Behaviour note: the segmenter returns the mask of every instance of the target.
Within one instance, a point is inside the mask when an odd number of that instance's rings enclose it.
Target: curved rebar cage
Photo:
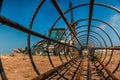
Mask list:
[[[32,15],[31,20],[30,19],[29,27],[25,27],[28,26],[28,25],[20,24],[19,21],[17,22],[12,18],[8,18],[6,14],[4,12],[6,5],[7,1],[5,0],[0,0],[0,12],[1,10],[0,19],[0,25],[2,30],[3,28],[1,27],[9,27],[14,29],[12,30],[16,30],[20,31],[19,34],[23,34],[21,32],[27,33],[26,34],[27,38],[23,37],[25,38],[23,39],[27,41],[26,47],[26,51],[23,51],[29,55],[29,58],[37,77],[31,78],[34,80],[43,80],[48,79],[57,80],[61,79],[62,80],[81,80],[102,79],[106,79],[104,80],[111,79],[116,80],[120,79],[120,27],[119,29],[120,22],[119,24],[120,18],[120,11],[119,9],[120,5],[120,1],[118,0],[70,0],[72,1],[68,0],[63,1],[59,0],[40,0],[42,1],[37,0],[36,7],[36,10],[33,4],[34,9],[33,13],[29,14]],[[45,66],[47,65],[42,65],[36,61],[36,56],[40,59],[37,60],[41,61],[42,60],[38,57],[44,56],[43,55],[48,57],[48,59],[52,68],[47,70],[47,72],[43,73],[40,71],[42,70],[41,66],[47,67]],[[2,59],[1,57],[0,63],[0,67],[1,79],[6,80],[10,78],[5,74],[6,70],[6,66],[4,63],[4,59],[1,63]],[[55,61],[54,57],[57,58],[58,62],[56,64],[56,60]],[[49,31],[47,32],[44,35],[44,31]],[[24,5],[30,5],[28,1],[28,3]],[[31,1],[35,4],[36,1]],[[24,9],[28,10],[30,9],[26,8]],[[22,17],[27,17],[27,15],[26,15]],[[7,13],[9,14],[9,10]],[[32,2],[31,5],[32,7]],[[19,6],[18,9],[19,11]],[[17,13],[13,14],[14,15]]]

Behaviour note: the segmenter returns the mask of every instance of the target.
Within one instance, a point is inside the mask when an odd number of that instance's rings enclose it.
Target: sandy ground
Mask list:
[[[9,80],[30,80],[36,77],[37,76],[32,66],[28,55],[22,54],[17,54],[15,55],[5,55],[1,56],[2,61],[5,71],[6,74]],[[33,58],[38,70],[39,70],[41,74],[48,71],[48,70],[52,69],[51,65],[50,64],[47,56],[33,56]],[[55,66],[59,65],[60,62],[59,61],[58,57],[51,56],[53,57],[51,58],[55,60],[54,64],[57,65]]]
[[[15,55],[1,55],[1,59],[5,70],[5,72],[8,78],[8,80],[30,80],[36,77],[37,77],[37,75],[34,70],[32,66],[28,55],[24,54],[17,54]],[[35,63],[37,68],[41,74],[48,71],[48,70],[52,69],[52,68],[51,64],[50,64],[47,56],[33,56],[33,59]],[[116,51],[118,52],[114,52],[117,53],[113,55],[115,56],[113,57],[111,62],[108,66],[108,67],[110,70],[114,70],[116,66],[119,62],[120,58],[120,52]],[[51,56],[52,60],[53,62],[54,60],[53,64],[57,65],[56,66],[61,64],[61,62],[59,58],[54,56]],[[120,66],[118,70],[115,74],[119,79],[120,77]],[[107,57],[106,62],[108,58],[109,59],[110,56],[108,53]]]

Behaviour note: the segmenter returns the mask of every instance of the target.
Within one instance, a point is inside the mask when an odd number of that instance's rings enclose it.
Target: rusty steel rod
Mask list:
[[[79,57],[76,57],[72,59],[67,62],[64,63],[56,67],[55,68],[48,71],[44,73],[33,79],[31,80],[45,80],[46,79],[55,73],[57,73],[55,72],[68,64],[78,58]]]
[[[2,80],[7,80],[7,77],[5,72],[4,69],[3,64],[2,66],[1,55],[0,57],[0,75]],[[3,0],[0,0],[0,13],[1,15],[1,11]]]
[[[113,80],[120,80],[109,70],[110,69],[106,67],[103,63],[98,60],[97,60],[103,68]]]
[[[83,57],[81,64],[79,68],[79,70],[76,76],[75,80],[82,80],[80,79],[81,75],[81,74],[83,70],[84,59]]]
[[[79,63],[79,64],[74,73],[70,80],[74,80],[76,73],[77,73],[82,62],[82,59]]]
[[[11,27],[17,30],[27,33],[27,34],[31,34],[38,37],[43,38],[50,41],[53,41],[60,44],[74,48],[78,50],[80,50],[74,46],[70,45],[66,43],[63,43],[54,39],[48,37],[34,31],[27,28],[26,27],[19,24],[3,16],[0,16],[0,23],[8,26],[9,27]]]
[[[64,20],[72,34],[73,34],[80,46],[82,47],[82,45],[76,35],[72,27],[67,20],[64,14],[55,0],[51,0],[51,1],[61,16],[63,20]]]
[[[92,80],[91,77],[92,76],[91,71],[90,61],[88,59],[88,64],[87,75],[87,80]]]
[[[101,49],[106,50],[106,49],[111,50],[120,50],[120,47],[101,47],[99,48],[93,48],[97,50],[97,49]]]
[[[34,69],[38,76],[39,74],[40,76],[40,73],[35,65],[35,64],[32,57],[31,50],[31,46],[30,48],[31,44],[30,45],[31,39],[30,41],[31,37],[30,35],[32,34],[28,34],[27,39],[27,43],[28,51],[31,62],[32,65]],[[43,4],[45,1],[46,0],[41,0],[40,4],[39,4],[34,13],[30,22],[29,29],[32,29],[32,26],[37,13],[38,12],[40,8]]]
[[[90,32],[90,29],[92,18],[94,5],[94,0],[90,0],[90,2],[89,13],[88,26],[87,39],[86,44],[86,48],[88,45],[89,36]]]
[[[0,0],[0,14],[1,12],[3,0]]]
[[[7,80],[7,77],[4,70],[1,59],[0,57],[0,75],[2,80]]]

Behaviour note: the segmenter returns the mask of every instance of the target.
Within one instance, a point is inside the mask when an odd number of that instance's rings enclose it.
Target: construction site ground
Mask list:
[[[8,80],[30,80],[36,77],[37,77],[37,76],[32,66],[28,55],[24,54],[12,54],[8,55],[1,55],[2,64],[3,64],[5,72],[8,78]],[[49,61],[47,56],[33,56],[33,59],[36,65],[38,70],[39,70],[41,74],[48,71],[48,70],[52,69],[52,67]],[[110,63],[109,68],[109,69],[113,70],[117,64],[116,65],[114,61],[120,60],[119,59],[119,56],[116,55],[119,55],[120,55],[119,53],[116,53],[116,54],[112,60],[113,63]],[[61,64],[61,62],[58,56],[51,56],[51,58],[53,62],[54,65],[57,66]],[[87,64],[88,63],[87,60],[84,60],[83,69],[82,74],[86,74]],[[115,75],[120,79],[120,70],[119,68]],[[92,78],[96,80],[100,80],[96,78],[101,78],[97,75],[93,75],[93,77]],[[91,65],[92,69],[92,72],[96,71],[95,70],[94,66],[92,65]],[[82,76],[84,77],[81,77],[82,80],[86,80],[86,77]],[[89,63],[91,64],[93,63]]]

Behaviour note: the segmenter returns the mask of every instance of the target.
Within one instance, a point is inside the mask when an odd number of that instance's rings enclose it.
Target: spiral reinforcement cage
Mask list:
[[[31,79],[36,80],[51,80],[83,80],[104,79],[119,80],[120,78],[120,30],[119,26],[120,22],[120,7],[119,9],[120,4],[119,0],[84,0],[64,0],[40,0],[33,13],[29,24],[29,27],[24,26],[24,24],[21,24],[7,17],[2,15],[2,8],[3,10],[5,4],[5,0],[0,0],[0,12],[1,10],[0,19],[0,26],[4,25],[4,27],[14,28],[13,29],[13,30],[17,30],[26,34],[27,38],[26,40],[27,42],[27,47],[26,52],[29,56],[30,61],[37,76]],[[53,68],[44,73],[43,74],[37,66],[42,66],[46,67],[44,65],[36,64],[34,57],[36,55],[38,58],[37,54],[43,54],[47,56],[50,63],[52,67]],[[6,80],[8,79],[6,72],[4,68],[5,66],[1,58],[0,63],[0,67],[1,79]],[[47,28],[48,32],[48,35],[44,35],[42,30],[38,31],[34,30],[34,27],[38,29],[42,29]],[[35,37],[39,38],[40,41],[33,45],[31,43],[34,37],[30,37],[32,36],[36,36]],[[61,64],[55,63],[54,59],[51,58],[55,55],[59,60]],[[44,10],[48,10],[47,15],[47,16],[43,17],[46,19],[41,19],[44,14]],[[46,26],[42,25],[42,23],[47,24]],[[114,3],[118,4],[118,6],[117,7]],[[36,27],[36,24],[40,24],[38,25]],[[67,8],[63,7],[67,6]],[[27,5],[26,2],[25,5]]]

